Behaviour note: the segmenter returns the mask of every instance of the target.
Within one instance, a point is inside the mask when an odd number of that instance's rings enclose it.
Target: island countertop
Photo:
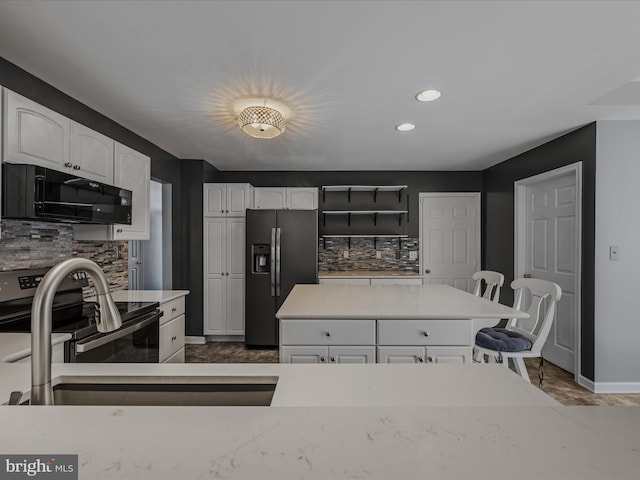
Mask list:
[[[9,332],[4,332],[0,334],[0,362],[15,362],[28,356],[31,355],[31,333]],[[57,345],[71,339],[71,335],[67,333],[54,333],[51,337],[51,346]],[[0,404],[4,402],[0,401]]]
[[[316,285],[296,284],[276,314],[278,319],[464,319],[527,318],[528,314],[514,309],[470,294],[446,285]]]
[[[168,302],[189,294],[190,290],[119,290],[110,293],[115,302],[157,302],[161,304]],[[88,301],[96,301],[96,297],[92,297],[85,299]]]

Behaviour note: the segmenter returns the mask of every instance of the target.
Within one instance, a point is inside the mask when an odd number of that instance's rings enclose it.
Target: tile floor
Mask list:
[[[564,405],[617,405],[640,406],[640,394],[594,394],[574,382],[573,375],[546,361],[544,367],[544,380],[541,389]],[[210,343],[203,345],[186,345],[186,363],[277,363],[279,359],[277,349],[248,349],[241,343]],[[538,375],[537,371],[539,363],[537,359],[526,360],[529,374],[533,384],[538,386]]]

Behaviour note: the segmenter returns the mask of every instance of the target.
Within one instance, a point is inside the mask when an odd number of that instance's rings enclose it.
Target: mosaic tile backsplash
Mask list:
[[[73,228],[69,224],[12,220],[2,220],[2,235],[0,239],[0,271],[50,267],[66,259],[74,257],[83,257],[94,261],[101,266],[107,277],[112,291],[126,289],[128,285],[128,241],[73,241]],[[87,288],[84,296],[89,296],[93,294],[93,288]]]
[[[343,271],[356,270],[377,271],[381,270],[398,271],[396,270],[419,272],[419,260],[418,255],[419,245],[418,238],[379,238],[374,242],[374,238],[351,238],[349,247],[349,238],[320,238],[318,254],[320,271]],[[410,251],[415,251],[416,256],[415,260],[410,259]],[[344,251],[349,251],[349,258],[344,258]],[[381,252],[381,258],[376,257],[376,251]]]

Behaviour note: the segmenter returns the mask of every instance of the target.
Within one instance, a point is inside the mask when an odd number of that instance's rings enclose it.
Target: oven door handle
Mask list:
[[[112,334],[106,335],[99,338],[82,343],[78,342],[76,344],[76,353],[84,353],[104,345],[146,327],[159,319],[160,315],[157,311],[152,313],[135,324],[116,331]]]

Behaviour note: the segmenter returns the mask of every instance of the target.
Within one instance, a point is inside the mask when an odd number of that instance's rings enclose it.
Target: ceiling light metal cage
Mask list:
[[[265,106],[251,106],[244,109],[240,114],[238,118],[238,123],[244,132],[253,137],[257,138],[268,139],[276,137],[283,133],[286,127],[285,119],[279,111]]]

